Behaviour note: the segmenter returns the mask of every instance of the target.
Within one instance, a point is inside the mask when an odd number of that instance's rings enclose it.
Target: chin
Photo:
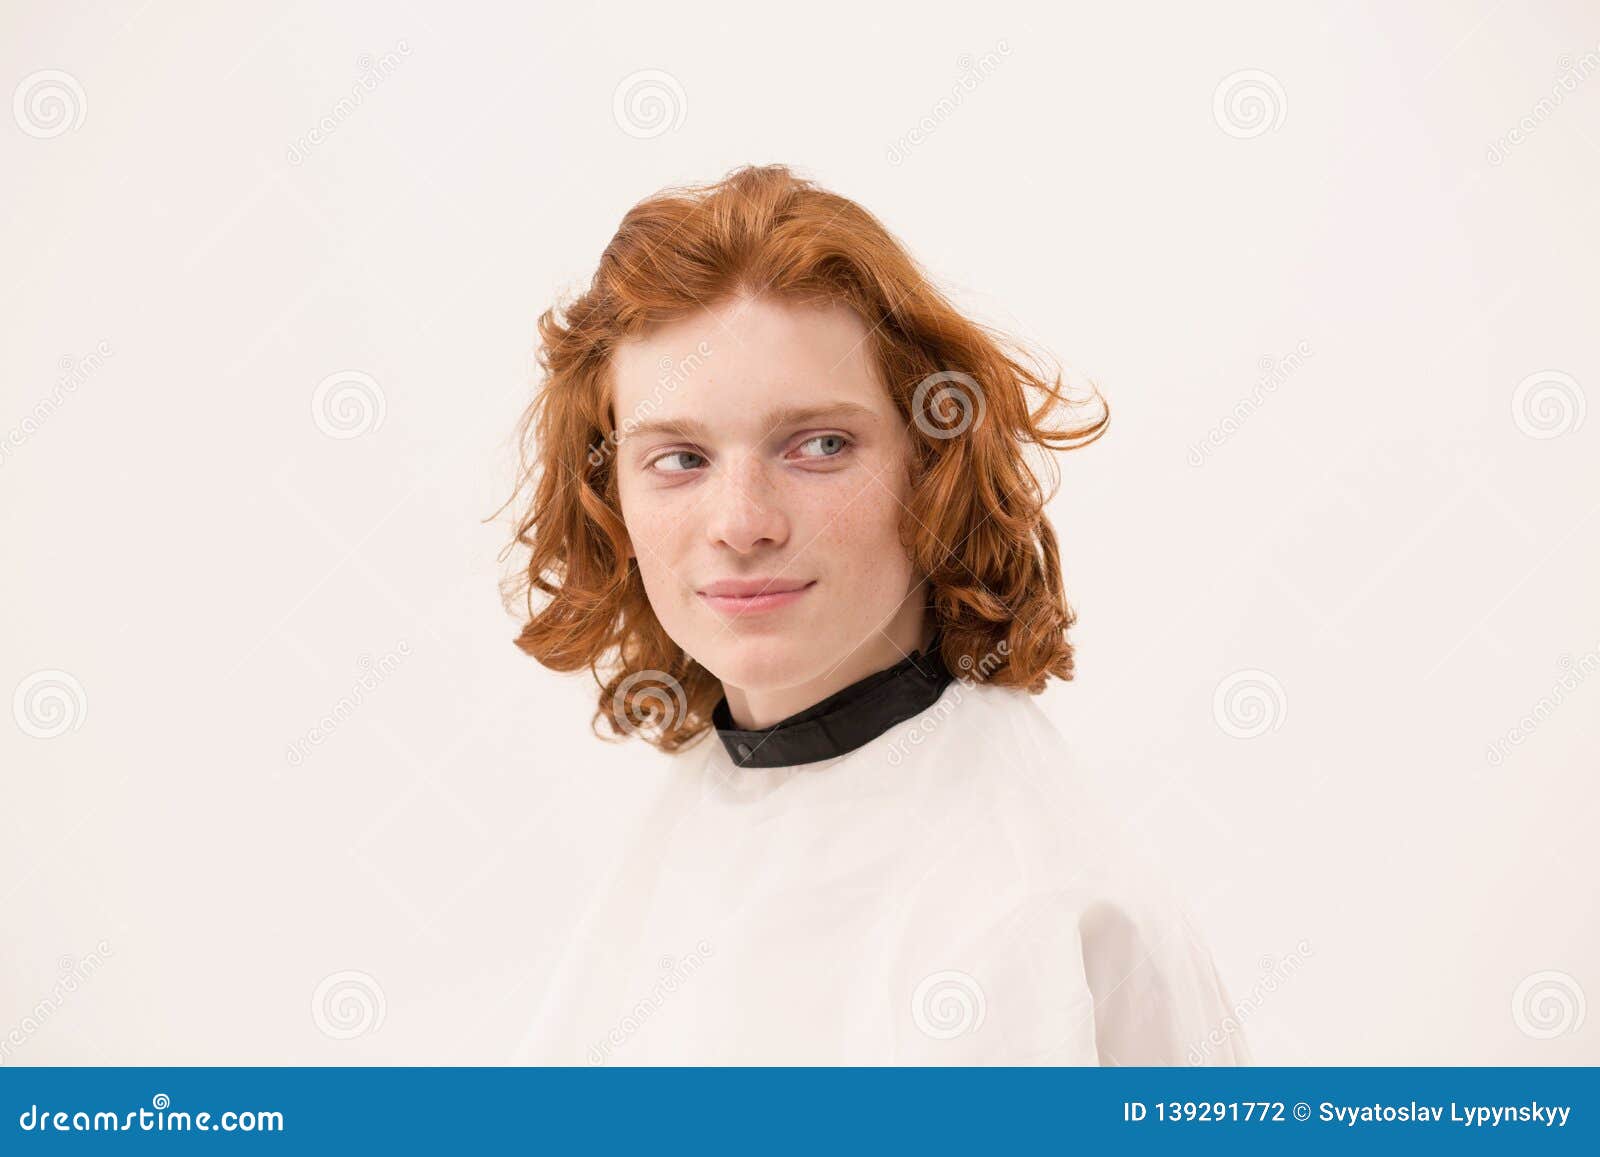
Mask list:
[[[827,667],[822,661],[823,648],[815,634],[796,629],[754,632],[735,629],[726,633],[715,643],[703,665],[724,683],[749,691],[766,691],[782,689],[805,682]]]

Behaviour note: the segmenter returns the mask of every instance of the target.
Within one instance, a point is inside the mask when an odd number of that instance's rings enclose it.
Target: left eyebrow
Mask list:
[[[767,413],[763,419],[764,425],[770,429],[816,422],[826,418],[852,418],[875,421],[877,416],[869,407],[848,400],[809,406],[790,406],[780,407]]]

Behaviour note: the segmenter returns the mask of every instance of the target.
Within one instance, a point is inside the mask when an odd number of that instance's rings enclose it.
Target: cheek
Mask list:
[[[833,564],[831,568],[855,590],[898,589],[910,571],[910,560],[899,536],[905,509],[890,491],[876,482],[868,482],[866,489],[851,487],[819,513],[810,533],[816,536],[811,550],[823,549]]]
[[[677,566],[674,541],[679,531],[677,524],[651,492],[623,485],[619,489],[619,508],[638,566],[647,583],[652,585],[658,572],[664,572],[667,566]]]

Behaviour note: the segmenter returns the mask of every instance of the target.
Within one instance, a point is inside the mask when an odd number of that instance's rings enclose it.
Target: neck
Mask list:
[[[934,634],[934,623],[926,613],[921,599],[914,596],[907,600],[893,622],[879,629],[849,652],[838,664],[815,679],[789,687],[770,689],[744,689],[723,683],[729,711],[736,725],[743,729],[759,729],[769,727],[818,703],[853,683],[902,661],[913,651],[925,650]],[[914,613],[906,612],[907,605]]]

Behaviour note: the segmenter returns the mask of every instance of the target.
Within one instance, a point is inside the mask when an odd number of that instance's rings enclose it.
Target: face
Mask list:
[[[900,652],[888,642],[921,627],[920,585],[898,533],[907,500],[910,433],[872,365],[866,326],[851,310],[742,298],[717,305],[619,346],[612,362],[616,465],[622,512],[649,601],[668,635],[725,684],[749,692],[771,692],[817,684],[850,667],[853,657]]]

